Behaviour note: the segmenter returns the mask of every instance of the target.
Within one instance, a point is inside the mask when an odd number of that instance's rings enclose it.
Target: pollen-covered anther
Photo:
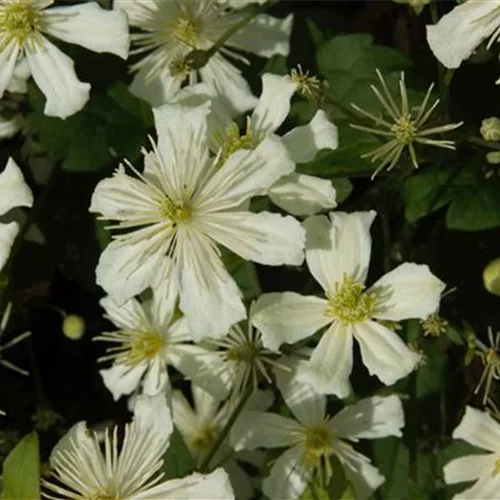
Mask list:
[[[252,129],[252,123],[250,117],[247,117],[245,134],[240,134],[239,126],[234,121],[227,127],[225,135],[222,140],[222,149],[219,160],[218,165],[222,166],[233,153],[241,149],[253,149],[257,142]]]
[[[189,441],[189,447],[196,452],[200,454],[204,453],[210,450],[218,434],[217,429],[213,426],[208,425],[199,429],[193,437]]]
[[[165,198],[162,202],[160,206],[160,210],[163,216],[171,221],[174,225],[178,225],[191,219],[192,213],[190,206],[180,202],[175,202],[168,198]]]
[[[326,311],[326,315],[337,319],[345,323],[350,323],[361,322],[371,317],[376,305],[376,295],[373,293],[368,294],[364,293],[365,286],[361,283],[354,280],[350,276],[345,276],[341,284],[336,284],[336,288],[335,293],[327,296],[329,303]]]
[[[321,83],[319,79],[314,75],[310,75],[309,71],[303,71],[301,65],[298,65],[297,69],[292,69],[290,73],[290,78],[297,85],[296,91],[298,94],[307,99],[316,99],[320,96],[321,92]]]
[[[198,39],[198,27],[193,19],[185,18],[179,18],[176,22],[172,30],[172,36],[176,39],[183,42],[187,45],[191,47],[195,47],[197,43]]]
[[[39,11],[32,6],[31,0],[13,0],[4,2],[0,6],[0,33],[2,40],[1,45],[8,45],[12,39],[22,46],[26,41],[39,27]]]
[[[305,429],[305,453],[303,457],[303,465],[312,472],[317,474],[320,480],[320,483],[327,484],[333,473],[330,461],[330,457],[333,452],[333,442],[335,437],[330,429],[324,425],[316,425]]]

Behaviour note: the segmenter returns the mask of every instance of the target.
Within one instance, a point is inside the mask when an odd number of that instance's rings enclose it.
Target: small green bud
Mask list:
[[[62,328],[63,332],[66,337],[72,340],[78,340],[82,337],[85,332],[86,325],[84,319],[77,315],[69,315],[64,318]]]
[[[485,268],[483,272],[483,284],[487,291],[495,295],[500,296],[500,258],[497,258],[489,263]]]
[[[488,153],[487,152],[486,158],[488,163],[491,164],[495,165],[500,164],[500,151],[496,151]]]
[[[500,141],[500,119],[496,117],[491,117],[482,120],[482,123],[480,128],[480,132],[483,138],[488,141]]]

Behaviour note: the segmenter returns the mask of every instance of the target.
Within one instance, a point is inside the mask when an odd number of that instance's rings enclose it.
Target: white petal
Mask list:
[[[463,60],[467,59],[478,45],[495,31],[500,25],[499,7],[497,2],[488,0],[470,1],[456,7],[450,12],[441,18],[437,24],[432,26],[427,26],[427,40],[432,51],[437,59],[447,68],[458,68]]]
[[[257,99],[253,94],[246,80],[242,77],[241,72],[217,52],[200,71],[202,80],[212,84],[220,95],[225,99],[225,104],[231,114],[240,114],[254,107],[257,103]]]
[[[376,375],[385,385],[391,385],[401,378],[405,377],[416,368],[421,358],[420,355],[411,350],[396,333],[373,321],[355,323],[354,328],[354,335],[360,346],[361,354],[363,362],[371,375]]]
[[[148,102],[153,107],[157,107],[170,102],[175,98],[182,84],[182,77],[174,77],[168,74],[164,73],[154,78],[150,78],[151,67],[145,63],[135,75],[129,89],[133,95]]]
[[[193,436],[197,429],[198,425],[198,419],[191,406],[182,392],[176,389],[172,394],[172,414],[175,425],[187,441],[192,436]]]
[[[350,445],[341,442],[337,442],[335,451],[344,468],[344,471],[348,480],[354,488],[356,495],[356,500],[363,500],[371,496],[372,492],[378,488],[385,480],[376,467],[373,466],[368,458],[354,450]]]
[[[0,117],[0,139],[7,139],[13,136],[22,129],[22,125],[23,121],[22,115],[18,114],[7,120]]]
[[[481,476],[491,472],[495,466],[497,455],[492,453],[484,455],[477,455],[479,454],[465,456],[454,459],[447,463],[443,468],[445,483],[451,484],[476,480]]]
[[[35,44],[32,48],[26,49],[26,55],[33,78],[42,91],[46,98],[44,113],[48,116],[55,116],[63,119],[76,113],[81,110],[89,99],[90,84],[80,82],[74,70],[74,62],[54,45],[44,37],[40,37],[40,43]]]
[[[266,212],[257,213],[245,212],[221,212],[223,213],[206,214],[203,218],[203,226],[207,235],[245,259],[266,265],[300,265],[304,258],[303,249],[305,241],[305,231],[297,220],[289,216],[284,217],[280,215]]]
[[[277,54],[285,56],[289,55],[290,47],[289,40],[292,28],[293,17],[291,14],[283,19],[262,14],[257,16],[239,30],[228,40],[227,45],[241,49],[267,58]]]
[[[271,469],[270,475],[263,482],[263,491],[270,499],[279,499],[294,500],[299,498],[307,486],[311,478],[311,472],[301,466],[303,458],[303,447],[295,447],[288,450],[279,457],[274,463]]]
[[[165,361],[161,356],[157,355],[148,363],[148,367],[145,373],[143,381],[143,394],[154,396],[161,393],[169,394],[171,390],[170,382]]]
[[[281,370],[275,370],[277,381],[277,385],[287,406],[292,412],[299,422],[306,426],[311,426],[320,425],[324,422],[326,410],[326,397],[316,391],[314,386],[303,382],[298,378],[296,370],[301,365],[306,363],[302,360],[296,359],[287,364],[291,371]]]
[[[396,321],[411,318],[419,318],[424,319],[438,309],[441,294],[446,285],[431,273],[428,266],[409,263],[404,263],[382,277],[369,289],[367,293],[377,293],[377,311],[373,316],[382,319]]]
[[[0,198],[0,215],[3,215],[13,208],[22,206],[27,207],[31,207],[33,204],[33,196],[31,191],[25,181],[21,170],[13,159],[9,158],[5,168],[0,174],[0,188],[2,195]]]
[[[241,293],[236,284],[224,267],[220,259],[213,249],[211,241],[204,235],[195,231],[183,231],[183,234],[179,229],[176,252],[179,256],[180,274],[180,308],[187,318],[189,330],[195,340],[200,340],[205,337],[221,337],[227,333],[230,326],[246,317],[246,311],[241,299]]]
[[[276,293],[264,294],[253,304],[251,316],[252,323],[261,333],[264,346],[275,351],[284,343],[292,344],[311,335],[332,321],[324,313],[327,306],[327,301],[313,296],[305,296],[292,292]]]
[[[11,82],[13,78],[15,68],[20,49],[18,44],[14,41],[11,41],[7,46],[0,51],[0,98],[2,97],[5,91]]]
[[[96,270],[96,282],[119,304],[123,303],[143,291],[155,281],[155,274],[165,258],[162,251],[153,251],[158,248],[164,239],[164,235],[158,234],[148,239],[144,239],[132,244],[115,240],[108,245],[101,255]],[[168,240],[165,245],[168,246]]]
[[[269,188],[268,195],[272,202],[279,207],[294,215],[312,215],[322,210],[328,209],[332,209],[336,207],[336,192],[331,181],[312,176],[301,174],[293,173],[281,178]]]
[[[454,439],[463,439],[473,445],[492,452],[500,453],[500,424],[487,413],[468,406],[467,405],[465,413],[460,423],[453,433]]]
[[[345,398],[351,393],[351,387],[349,381],[349,377],[352,370],[353,358],[353,340],[352,327],[342,324],[336,321],[323,335],[304,368],[298,372],[299,379],[315,387],[315,390],[323,394],[334,394],[340,398]]]
[[[105,309],[106,315],[116,326],[122,330],[127,330],[131,331],[136,330],[142,330],[148,326],[149,322],[142,306],[137,300],[133,299],[129,300],[122,304],[117,303],[111,296],[106,296],[98,302]]]
[[[313,216],[306,219],[303,224],[306,229],[306,259],[310,272],[326,291],[333,295],[336,291],[336,284],[342,282],[344,273],[357,281],[364,283],[368,270],[371,251],[371,244],[370,227],[376,214],[373,210],[369,212],[357,212],[350,214],[340,212],[330,213],[330,221],[324,216]]]
[[[287,148],[292,159],[296,163],[305,163],[313,160],[318,152],[323,149],[335,150],[338,146],[338,130],[336,126],[328,120],[326,113],[322,110],[318,110],[310,123],[304,126],[296,127],[282,137],[283,142]]]
[[[193,398],[194,406],[196,413],[201,419],[209,421],[213,419],[217,411],[220,401],[219,401],[206,391],[196,385],[192,385],[191,390]]]
[[[296,444],[300,438],[297,434],[301,427],[296,421],[278,414],[254,411],[244,411],[240,415],[233,426],[230,432],[230,438],[231,446],[236,450],[262,448],[277,448],[290,446]]]
[[[278,137],[270,135],[259,144],[256,149],[251,151],[242,149],[234,153],[200,190],[199,194],[193,202],[200,212],[227,210],[238,206],[250,197],[262,194],[281,177],[290,173],[294,170],[294,165],[289,158],[285,148]]]
[[[207,116],[210,110],[210,103],[206,102],[202,106],[192,107],[175,104],[169,104],[153,109],[156,130],[158,137],[158,150],[161,157],[160,168],[168,194],[174,201],[181,201],[190,197],[197,188],[201,180],[200,178],[207,166],[208,157],[207,136]]]
[[[453,500],[461,499],[474,500],[497,500],[500,489],[500,475],[496,474],[494,476],[491,470],[487,475],[479,479],[472,487],[453,496]]]
[[[9,257],[12,246],[17,235],[19,231],[19,227],[16,222],[7,223],[9,224],[0,223],[0,270],[4,267]]]
[[[283,76],[267,73],[262,76],[262,92],[258,102],[252,114],[252,132],[259,136],[263,136],[269,133],[274,133],[288,116],[290,109],[290,101],[296,89],[296,83],[292,82],[289,76]]]
[[[129,366],[116,363],[110,368],[101,370],[99,372],[103,379],[104,384],[111,393],[116,402],[122,395],[130,395],[134,390],[138,388],[141,379],[147,367],[147,362],[142,362],[141,364],[134,366]]]
[[[113,4],[113,8],[119,10],[123,10],[127,15],[129,23],[134,26],[140,26],[141,22],[144,18],[145,15],[150,16],[150,12],[158,9],[158,0],[140,0],[139,2],[135,0],[114,0]]]
[[[207,500],[231,500],[235,498],[227,473],[223,469],[219,468],[208,474],[204,474],[194,473],[181,479],[168,480],[139,493],[131,496],[129,500],[196,500],[200,499]]]
[[[56,7],[43,11],[44,22],[43,31],[66,42],[79,45],[98,53],[105,52],[114,54],[124,59],[128,58],[130,40],[126,13],[120,10],[107,11],[103,9],[95,2],[79,5]]]
[[[162,267],[157,270],[157,281],[152,283],[153,293],[151,304],[151,315],[153,324],[160,330],[166,330],[171,323],[176,309],[179,293],[179,286],[174,262],[169,258],[165,258],[162,263]],[[175,333],[184,333],[177,329]]]
[[[329,424],[339,437],[354,440],[361,438],[366,438],[371,439],[392,436],[402,437],[401,429],[404,425],[404,414],[400,398],[395,395],[385,397],[374,396],[370,398],[366,398],[353,405],[348,406],[343,409],[333,417]]]

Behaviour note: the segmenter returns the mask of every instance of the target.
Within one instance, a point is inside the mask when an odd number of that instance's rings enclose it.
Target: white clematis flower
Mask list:
[[[473,52],[480,43],[489,37],[488,48],[500,37],[500,3],[496,0],[470,0],[458,5],[450,12],[441,18],[436,25],[427,26],[427,39],[430,47],[437,59],[447,68],[458,68]]]
[[[159,472],[163,465],[163,456],[168,447],[173,427],[170,412],[164,395],[151,396],[143,395],[137,398],[133,421],[126,426],[123,441],[119,439],[117,427],[105,433],[104,450],[100,447],[98,436],[87,429],[85,422],[76,423],[52,450],[50,461],[55,479],[42,482],[51,493],[45,493],[46,498],[57,499],[94,499],[117,498],[124,500],[212,499],[222,500],[234,498],[227,474],[220,468],[207,475],[195,473],[180,479],[161,481],[163,474]]]
[[[337,457],[356,493],[356,499],[363,500],[384,482],[384,478],[365,456],[356,451],[349,442],[356,442],[361,438],[374,439],[389,436],[402,436],[401,429],[404,424],[404,415],[400,399],[396,396],[367,398],[354,405],[345,408],[330,419],[326,414],[326,397],[317,393],[314,387],[300,382],[293,373],[282,371],[277,376],[279,388],[285,402],[293,414],[293,418],[284,417],[278,414],[250,411],[242,413],[231,430],[230,439],[234,449],[277,448],[288,448],[272,465],[269,477],[264,480],[263,491],[270,498],[284,498],[292,500],[300,497],[310,481],[317,477],[329,481],[332,475],[331,457]]]
[[[243,203],[267,188],[279,178],[291,172],[294,166],[278,138],[268,137],[254,150],[239,150],[220,166],[217,158],[211,158],[207,144],[207,115],[210,107],[206,104],[192,108],[169,104],[153,110],[159,143],[151,153],[145,153],[145,171],[136,178],[128,175],[122,166],[112,178],[100,181],[93,195],[90,210],[102,214],[104,218],[119,221],[118,228],[132,230],[118,235],[102,254],[96,271],[97,281],[118,303],[123,303],[155,282],[158,267],[166,257],[173,259],[172,269],[178,280],[180,293],[180,309],[185,313],[189,330],[196,341],[207,336],[222,337],[233,324],[245,318],[246,313],[238,287],[223,265],[217,245],[221,244],[245,259],[267,265],[299,265],[303,260],[304,230],[294,218],[266,212],[252,213],[243,209]]]
[[[463,482],[476,481],[473,486],[455,495],[452,499],[491,500],[497,499],[500,489],[500,423],[494,419],[486,412],[467,406],[465,414],[460,423],[453,433],[454,439],[462,439],[473,445],[488,451],[490,453],[465,456],[453,460],[444,466],[445,483],[452,484]]]
[[[125,59],[128,57],[129,39],[126,15],[120,11],[109,12],[101,8],[94,2],[77,5],[48,8],[54,0],[0,0],[0,98],[11,83],[18,59],[25,57],[33,78],[46,97],[45,115],[65,118],[81,110],[89,98],[90,84],[79,81],[75,72],[73,61],[56,47],[45,35],[82,46],[96,52],[109,52]]]
[[[321,392],[346,397],[350,391],[349,379],[353,360],[353,339],[358,340],[364,365],[385,384],[390,385],[411,372],[418,364],[420,356],[407,347],[398,335],[375,320],[399,321],[410,318],[424,319],[438,308],[440,295],[445,285],[430,272],[428,266],[404,263],[381,278],[366,291],[365,286],[371,251],[370,227],[376,214],[371,212],[330,213],[330,220],[325,216],[311,216],[303,223],[307,231],[306,258],[309,269],[324,290],[326,297],[304,296],[293,292],[264,294],[255,303],[252,312],[252,322],[261,332],[265,348],[276,349],[283,343],[294,343],[311,335],[323,327],[329,326],[316,347],[302,374],[304,380],[309,382]]]
[[[111,359],[115,361],[112,368],[99,370],[105,385],[112,393],[115,400],[136,390],[141,383],[145,394],[154,395],[162,391],[170,391],[170,387],[167,366],[171,365],[184,374],[194,372],[197,365],[197,358],[207,352],[202,348],[191,344],[191,338],[185,318],[175,316],[175,309],[178,297],[178,292],[175,279],[168,279],[170,272],[164,273],[168,280],[165,285],[156,289],[151,300],[142,304],[133,298],[120,306],[109,295],[99,302],[105,310],[109,319],[118,327],[117,331],[104,333],[94,339],[110,342],[114,345],[108,349],[109,354],[99,360],[103,361]]]
[[[130,26],[141,28],[144,33],[132,34],[133,54],[139,54],[144,57],[131,68],[137,73],[130,89],[136,95],[147,100],[154,106],[167,103],[187,78],[190,84],[196,83],[199,77],[204,81],[212,83],[220,94],[224,96],[228,106],[235,112],[243,112],[253,107],[256,100],[240,71],[227,60],[226,56],[246,62],[244,58],[232,49],[248,51],[267,58],[277,54],[286,56],[289,52],[289,39],[292,23],[292,15],[282,20],[261,13],[229,38],[198,72],[185,63],[186,56],[194,50],[208,50],[230,29],[237,24],[248,14],[231,9],[228,3],[215,0],[182,0],[175,2],[160,0],[115,0],[115,8],[123,9],[128,13]]]
[[[267,73],[262,76],[262,93],[252,114],[247,117],[246,130],[242,133],[214,88],[206,84],[200,84],[183,89],[175,97],[175,102],[184,103],[200,103],[210,99],[213,108],[208,120],[209,128],[209,147],[214,152],[221,151],[221,161],[242,148],[256,148],[265,137],[275,134],[290,113],[290,102],[299,84],[288,76],[281,76]],[[333,209],[336,205],[336,193],[331,181],[294,172],[277,180],[266,193],[277,206],[295,215],[311,215],[323,209]],[[294,164],[312,161],[320,149],[336,149],[338,145],[338,131],[336,126],[328,120],[326,113],[319,109],[309,124],[295,128],[280,137]]]
[[[0,216],[5,214],[12,209],[18,207],[31,207],[33,204],[33,196],[31,190],[25,182],[21,170],[13,159],[9,157],[6,167],[0,175],[0,192],[2,193],[0,197]],[[4,267],[9,256],[11,248],[19,231],[19,226],[15,221],[8,223],[0,223],[0,270]]]

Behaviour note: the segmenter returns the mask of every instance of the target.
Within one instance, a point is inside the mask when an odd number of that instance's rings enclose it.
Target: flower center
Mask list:
[[[132,332],[134,334],[129,343],[127,356],[129,363],[135,365],[145,360],[149,360],[158,355],[158,354],[164,346],[163,338],[155,330],[150,332]]]
[[[258,142],[254,136],[250,117],[247,117],[246,126],[246,130],[244,134],[240,134],[240,130],[237,124],[234,122],[227,127],[225,135],[220,142],[221,142],[221,151],[218,166],[222,166],[233,153],[241,149],[254,149]]]
[[[184,18],[179,18],[174,25],[172,31],[172,37],[182,42],[191,47],[196,47],[198,39],[198,28],[196,23],[194,19],[189,17]]]
[[[375,293],[368,294],[364,293],[365,286],[361,283],[357,282],[350,277],[344,275],[343,281],[341,285],[337,283],[335,287],[336,289],[333,295],[327,294],[329,304],[325,313],[326,315],[337,319],[345,323],[349,323],[362,322],[371,317],[376,305],[376,297]]]
[[[305,452],[303,458],[303,466],[318,475],[321,484],[327,485],[333,473],[330,458],[333,453],[333,442],[335,437],[331,430],[324,425],[310,426],[305,431],[305,444],[304,442]]]
[[[39,14],[38,10],[34,9],[31,4],[31,0],[13,0],[15,1],[5,2],[0,7],[0,31],[5,38],[0,47],[3,48],[7,45],[14,39],[22,46],[26,41],[39,27]]]
[[[195,435],[191,438],[189,442],[189,446],[194,452],[194,454],[201,455],[205,453],[210,450],[218,434],[217,430],[214,426],[206,425],[197,431]]]
[[[413,142],[417,133],[417,129],[413,120],[411,120],[409,115],[402,115],[394,124],[391,129],[395,134],[396,140],[401,144],[407,145]]]
[[[191,219],[192,213],[191,209],[189,206],[179,202],[173,202],[170,198],[166,197],[162,202],[160,206],[160,210],[163,216],[171,221],[173,226],[176,226],[187,221]]]
[[[500,475],[500,458],[496,460],[492,475],[495,476]]]

